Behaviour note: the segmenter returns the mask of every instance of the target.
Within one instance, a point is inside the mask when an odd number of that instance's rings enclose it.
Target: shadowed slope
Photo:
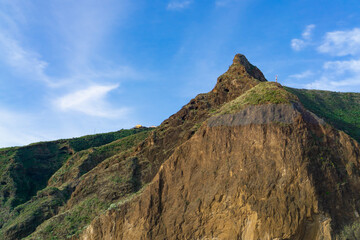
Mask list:
[[[306,108],[323,118],[331,124],[337,128],[344,131],[355,139],[360,143],[360,93],[348,93],[313,90],[298,89],[290,88],[286,88],[287,90],[296,95],[297,95]]]

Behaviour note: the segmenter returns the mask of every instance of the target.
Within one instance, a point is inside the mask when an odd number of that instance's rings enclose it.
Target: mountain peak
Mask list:
[[[217,83],[212,91],[212,92],[217,94],[221,100],[220,102],[227,102],[234,99],[239,96],[246,91],[255,86],[259,83],[267,81],[262,72],[255,66],[250,63],[244,55],[240,54],[236,54],[233,60],[232,64],[226,72],[217,79]]]
[[[246,57],[245,56],[245,55],[239,53],[235,55],[233,61],[234,65],[235,64],[239,63],[243,65],[248,65],[250,64]]]
[[[255,66],[251,64],[245,56],[246,55],[240,54],[236,54],[233,60],[233,63],[231,67],[239,68],[238,67],[244,68],[245,72],[251,76],[252,77],[262,82],[263,82],[267,81],[262,72]]]

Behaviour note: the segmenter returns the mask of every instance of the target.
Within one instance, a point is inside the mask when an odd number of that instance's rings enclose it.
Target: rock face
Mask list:
[[[360,146],[356,141],[343,132],[336,130],[312,113],[305,109],[296,97],[288,94],[280,85],[273,83],[260,83],[266,81],[261,72],[249,63],[243,55],[236,55],[233,64],[227,73],[219,77],[217,85],[210,93],[199,95],[169,119],[137,149],[136,155],[145,157],[156,166],[142,179],[151,178],[151,182],[135,195],[95,219],[78,238],[85,240],[108,239],[258,239],[333,239],[344,226],[353,222],[359,217],[360,199]],[[264,94],[262,89],[272,89]],[[169,151],[159,153],[162,148]]]

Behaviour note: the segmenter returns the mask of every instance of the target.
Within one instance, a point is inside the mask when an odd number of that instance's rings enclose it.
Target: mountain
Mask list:
[[[259,69],[248,62],[245,56],[237,54],[227,72],[220,76],[214,89],[205,94],[200,94],[155,129],[141,128],[75,139],[36,144],[20,148],[4,149],[0,151],[1,175],[1,203],[0,207],[3,218],[0,230],[0,239],[121,239],[353,239],[360,237],[360,168],[359,124],[360,94],[302,90],[284,87],[277,83],[267,81]]]

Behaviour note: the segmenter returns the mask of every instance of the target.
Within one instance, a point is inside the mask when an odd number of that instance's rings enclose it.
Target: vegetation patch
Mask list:
[[[17,234],[13,236],[26,236],[35,230],[38,225],[57,214],[69,197],[69,193],[65,187],[63,191],[56,188],[61,186],[61,182],[66,174],[71,173],[76,168],[75,177],[85,174],[106,158],[116,155],[133,147],[145,139],[153,128],[139,128],[137,129],[121,130],[116,132],[86,136],[78,138],[58,140],[58,141],[34,143],[23,147],[16,147],[0,149],[0,238],[12,239],[11,234]],[[98,205],[106,204],[104,200],[99,201]],[[88,210],[97,212],[97,207]],[[51,186],[47,186],[48,182],[51,177]],[[49,236],[44,239],[56,239]],[[63,223],[56,222],[61,226]],[[79,222],[88,222],[84,220]],[[92,217],[89,213],[87,216]]]
[[[245,107],[251,105],[274,104],[288,104],[292,102],[297,102],[298,98],[294,95],[286,90],[279,84],[272,82],[261,82],[234,100],[228,103],[221,107],[218,111],[213,114],[218,115],[233,113],[243,109]]]
[[[345,132],[355,139],[360,143],[360,93],[346,93],[326,91],[314,90],[297,89],[285,87],[286,90],[296,95],[304,106],[306,108],[317,115],[325,120],[330,124],[339,129]]]
[[[46,221],[41,225],[36,233],[31,235],[24,239],[67,239],[79,234],[83,229],[86,226],[90,223],[92,219],[96,217],[99,213],[105,210],[109,207],[110,203],[104,202],[93,196],[86,199],[75,206],[69,210],[58,215]]]
[[[360,220],[357,220],[350,225],[344,227],[344,228],[338,236],[338,238],[336,239],[342,240],[359,239],[360,239]]]
[[[70,147],[76,151],[79,151],[91,148],[92,147],[96,147],[104,145],[110,143],[114,141],[146,130],[150,130],[152,129],[144,128],[134,128],[132,129],[122,130],[114,132],[99,134],[83,136],[84,137],[74,138],[69,140]]]
[[[72,181],[76,178],[80,177],[89,171],[102,161],[131,148],[138,144],[146,138],[152,129],[148,128],[143,128],[135,134],[122,138],[105,145],[81,151],[75,154],[53,175],[49,181],[51,185],[59,187],[68,181]]]
[[[35,230],[38,225],[39,225],[45,220],[51,217],[57,213],[59,207],[63,205],[66,200],[66,196],[62,195],[64,194],[56,188],[50,187],[51,188],[46,188],[41,191],[29,201],[16,207],[11,213],[9,218],[0,230],[0,239],[9,239],[25,237],[26,236]]]

